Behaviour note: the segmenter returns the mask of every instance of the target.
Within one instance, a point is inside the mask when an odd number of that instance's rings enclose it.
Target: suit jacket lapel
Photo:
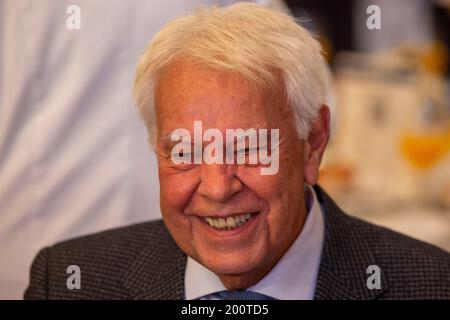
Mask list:
[[[132,261],[122,277],[121,281],[123,285],[130,293],[133,299],[138,299],[165,300],[173,299],[177,300],[184,299],[184,279],[186,264],[186,256],[178,247],[161,220],[160,226],[151,239],[151,243]]]
[[[371,289],[367,288],[367,280],[370,275],[365,272],[370,265],[377,265],[374,255],[363,234],[360,231],[360,226],[363,222],[357,219],[349,217],[342,212],[333,201],[319,186],[314,186],[319,200],[323,204],[325,211],[325,233],[324,244],[315,293],[315,299],[375,299],[387,289],[388,285],[387,280],[383,272],[381,272],[381,279],[382,289]]]

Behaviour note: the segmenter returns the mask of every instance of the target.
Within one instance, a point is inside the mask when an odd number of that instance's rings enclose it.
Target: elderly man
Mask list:
[[[174,21],[156,35],[138,65],[135,87],[136,100],[148,130],[150,144],[158,156],[160,184],[160,202],[163,220],[130,226],[64,242],[42,250],[32,265],[30,284],[24,298],[201,299],[335,299],[450,298],[450,255],[435,247],[350,217],[343,213],[317,184],[319,164],[329,138],[329,111],[325,104],[327,96],[327,69],[316,40],[288,15],[254,5],[241,4],[228,7],[207,9]],[[80,283],[71,286],[71,274],[67,272],[69,266],[78,273]]]

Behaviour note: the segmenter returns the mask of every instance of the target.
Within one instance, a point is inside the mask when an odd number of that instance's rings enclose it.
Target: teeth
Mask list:
[[[218,219],[207,217],[205,219],[206,222],[212,227],[223,230],[224,229],[228,230],[237,228],[241,226],[247,222],[251,217],[250,213],[246,214],[237,215],[232,217],[228,217],[225,219],[222,218]]]
[[[231,217],[228,217],[226,221],[227,225],[227,227],[234,227],[235,225],[235,219]]]

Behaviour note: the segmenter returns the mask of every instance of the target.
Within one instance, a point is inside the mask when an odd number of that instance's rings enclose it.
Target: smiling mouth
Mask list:
[[[242,214],[221,218],[207,217],[203,218],[206,223],[211,227],[220,231],[237,229],[241,227],[247,223],[252,217],[259,212],[249,212],[251,213]]]

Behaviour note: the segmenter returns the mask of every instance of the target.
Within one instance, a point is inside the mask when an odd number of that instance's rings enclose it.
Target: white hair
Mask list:
[[[306,29],[299,25],[293,17],[280,11],[266,8],[258,5],[246,3],[239,3],[226,7],[211,7],[202,9],[191,15],[179,18],[166,25],[152,40],[139,61],[137,68],[134,87],[135,99],[148,130],[150,144],[154,149],[156,145],[156,122],[154,102],[154,89],[159,73],[177,58],[193,58],[204,66],[214,69],[235,72],[251,83],[260,86],[264,85],[270,88],[279,87],[280,75],[288,104],[293,108],[295,125],[301,139],[305,139],[309,132],[311,124],[316,117],[321,106],[327,103],[328,69],[321,53],[321,46]]]

